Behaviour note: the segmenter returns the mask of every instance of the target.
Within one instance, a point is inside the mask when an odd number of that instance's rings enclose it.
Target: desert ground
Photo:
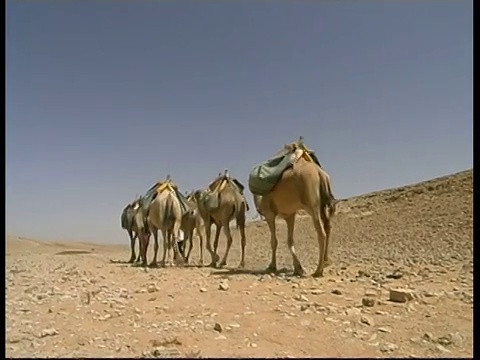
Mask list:
[[[332,225],[331,256],[332,264],[321,279],[293,277],[291,257],[286,244],[286,228],[283,221],[278,221],[278,267],[285,270],[273,275],[260,273],[270,263],[270,245],[268,228],[263,221],[251,223],[247,229],[247,272],[232,271],[240,261],[239,233],[235,231],[234,242],[226,269],[199,267],[145,269],[120,262],[128,259],[130,254],[127,233],[123,244],[114,246],[68,242],[44,242],[8,235],[6,241],[6,357],[176,357],[473,357],[473,173],[469,170],[405,187],[363,195],[340,202]],[[315,233],[309,217],[298,217],[295,230],[296,247],[303,265],[310,275],[316,266],[318,250]],[[199,260],[198,240],[195,236],[192,264]],[[225,237],[221,234],[220,256],[224,253]],[[397,290],[400,297],[390,301],[391,290]],[[211,259],[205,251],[205,263]]]

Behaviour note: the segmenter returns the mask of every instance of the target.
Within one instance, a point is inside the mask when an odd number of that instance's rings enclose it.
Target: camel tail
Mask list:
[[[333,194],[331,183],[329,176],[325,176],[322,174],[320,174],[320,193],[322,205],[323,206],[327,207],[329,217],[334,216],[336,211],[336,206],[339,200],[337,200]]]

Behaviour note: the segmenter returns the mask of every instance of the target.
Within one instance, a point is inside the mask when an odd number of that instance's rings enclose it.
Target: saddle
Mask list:
[[[322,167],[317,157],[314,152],[306,147],[303,141],[303,137],[300,137],[298,141],[284,146],[284,148],[270,159],[253,167],[249,175],[249,190],[255,195],[265,195],[271,192],[280,179],[285,170],[292,167],[295,162],[302,158],[308,162],[314,162],[320,167]],[[293,155],[298,148],[302,150],[300,157],[297,158]]]
[[[146,212],[153,201],[160,194],[166,191],[173,193],[179,201],[182,209],[183,214],[192,210],[191,206],[185,196],[179,191],[178,187],[171,179],[169,175],[164,181],[159,181],[154,184],[146,193],[142,199],[143,203],[143,208]]]
[[[245,203],[248,211],[248,204],[243,194],[244,190],[244,185],[235,178],[230,176],[227,169],[223,174],[220,173],[216,179],[209,184],[207,188],[207,192],[202,196],[203,200],[204,206],[211,210],[217,209],[219,205],[219,198],[221,193],[228,184],[232,185],[239,193]]]

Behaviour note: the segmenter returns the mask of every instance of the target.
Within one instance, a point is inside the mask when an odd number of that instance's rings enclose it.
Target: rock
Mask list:
[[[386,333],[391,333],[392,330],[390,328],[384,327],[379,327],[378,330],[379,332]]]
[[[439,337],[434,341],[441,345],[444,346],[454,345],[461,346],[463,342],[463,338],[458,332],[456,333],[451,333],[444,336]]]
[[[440,352],[449,353],[450,351],[440,344],[437,344],[436,347]]]
[[[255,348],[258,346],[256,343],[252,343],[251,342],[250,347]]]
[[[374,324],[373,318],[372,320],[371,318],[366,316],[362,316],[360,320],[361,323],[369,326],[373,326]]]
[[[313,289],[312,291],[311,289],[311,294],[314,295],[320,295],[325,293],[325,291],[318,289]]]
[[[390,352],[392,352],[398,349],[398,346],[396,344],[390,343],[384,343],[379,346],[380,351],[387,353]]]
[[[357,308],[350,308],[345,311],[346,315],[351,316],[360,315],[361,311],[361,309]]]
[[[221,282],[219,285],[219,290],[225,291],[229,290],[229,284],[226,282]]]
[[[212,328],[216,331],[221,333],[223,330],[223,328],[221,324],[217,322],[214,324],[214,328]]]
[[[157,292],[160,290],[154,285],[152,284],[148,286],[147,289],[148,293],[152,293]]]
[[[432,333],[428,332],[426,332],[425,334],[424,332],[423,339],[424,339],[428,341],[433,341],[434,339],[434,337]]]
[[[201,289],[200,287],[200,292],[204,293],[207,292],[207,289],[202,287]]]
[[[400,271],[398,270],[390,274],[386,275],[386,278],[391,279],[399,279],[403,277],[403,273]]]
[[[55,336],[59,334],[59,333],[56,329],[52,328],[48,328],[41,331],[40,336],[41,338],[49,336]]]
[[[302,311],[306,311],[310,306],[309,304],[303,304],[300,306],[300,310]]]
[[[362,300],[362,305],[366,307],[373,307],[375,305],[376,299],[372,297],[363,297]]]
[[[326,316],[325,321],[334,323],[338,323],[340,320],[329,317],[327,317]]]
[[[224,335],[220,335],[216,337],[215,336],[215,340],[224,340],[228,338]]]
[[[342,293],[339,289],[335,289],[330,292],[333,294],[338,295],[342,295]]]
[[[390,289],[389,296],[389,300],[395,302],[404,303],[413,299],[413,294],[411,290],[407,289]]]
[[[307,302],[309,301],[308,298],[303,295],[296,295],[294,298],[295,300],[300,301]]]

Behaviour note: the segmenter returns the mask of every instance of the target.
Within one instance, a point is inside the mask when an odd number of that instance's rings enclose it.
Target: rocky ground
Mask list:
[[[7,236],[6,277],[6,356],[81,357],[234,357],[473,357],[473,175],[472,170],[412,186],[370,194],[350,199],[339,204],[338,214],[333,223],[331,254],[334,264],[326,269],[326,276],[320,279],[291,277],[291,259],[286,244],[285,226],[279,221],[279,247],[278,266],[286,269],[275,275],[264,275],[259,271],[268,265],[270,258],[269,231],[263,222],[252,223],[247,230],[247,272],[228,271],[239,263],[239,237],[237,233],[226,270],[195,267],[144,269],[116,262],[130,257],[125,233],[125,246],[108,246],[67,242],[62,243],[44,242]],[[314,272],[318,253],[315,235],[309,219],[302,217],[297,220],[295,234],[298,253],[307,271]],[[198,260],[198,243],[195,243],[193,263]],[[221,255],[225,240],[222,234]]]

